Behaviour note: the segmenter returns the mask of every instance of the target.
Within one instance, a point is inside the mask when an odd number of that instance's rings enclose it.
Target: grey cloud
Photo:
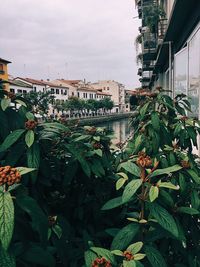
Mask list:
[[[30,76],[37,78],[55,78],[58,76],[78,79],[84,77],[92,81],[103,79],[115,79],[125,84],[130,87],[135,87],[139,85],[137,74],[137,69],[135,56],[134,40],[138,33],[138,28],[140,23],[137,19],[133,20],[132,17],[137,16],[133,0],[41,0],[6,0],[1,3],[0,16],[0,21],[6,26],[1,28],[0,56],[8,59],[13,62],[9,66],[10,73],[15,75]]]

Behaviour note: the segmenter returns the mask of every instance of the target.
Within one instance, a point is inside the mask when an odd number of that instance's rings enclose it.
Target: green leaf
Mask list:
[[[139,261],[137,260],[141,260],[145,258],[146,254],[144,254],[138,253],[140,254],[135,254],[134,256],[134,260]]]
[[[34,168],[38,170],[40,165],[40,147],[38,143],[36,142],[34,142],[32,146],[28,149],[27,150],[27,166],[30,168]],[[37,178],[37,175],[38,171],[36,171],[30,174],[31,176],[32,181],[34,184]]]
[[[200,212],[197,210],[193,208],[187,207],[179,207],[177,210],[177,212],[183,213],[191,215],[198,215]]]
[[[122,176],[125,180],[128,180],[128,178],[127,174],[126,174],[122,172],[118,172],[117,174],[118,176]]]
[[[33,131],[34,130],[28,130],[25,135],[25,141],[27,146],[30,147],[31,147],[34,142],[35,135]]]
[[[122,199],[122,197],[119,197],[112,199],[105,203],[101,209],[102,210],[108,210],[121,206],[123,204]]]
[[[128,261],[124,260],[123,263],[123,267],[136,267],[136,262],[134,260]]]
[[[22,167],[18,167],[16,168],[22,176],[23,175],[24,175],[31,172],[35,171],[37,169],[32,168]]]
[[[15,99],[15,102],[21,105],[22,106],[27,107],[26,103],[23,101],[19,99]]]
[[[5,98],[1,99],[1,107],[4,112],[7,108],[7,106],[8,108],[11,102],[11,99],[9,98]]]
[[[27,247],[29,248],[25,251],[23,253],[21,257],[25,260],[29,262],[44,266],[51,267],[55,267],[56,265],[54,257],[51,255],[49,251],[44,249],[41,247],[34,245],[30,246],[32,247]]]
[[[129,224],[123,228],[117,233],[112,242],[111,247],[112,250],[117,249],[122,250],[127,248],[127,247],[131,242],[135,236],[138,232],[140,227],[139,224],[138,224],[133,223]]]
[[[200,178],[198,174],[193,170],[187,170],[187,172],[194,181],[195,183],[200,184]]]
[[[26,118],[29,120],[35,120],[34,114],[30,113],[32,112],[27,112],[26,114]]]
[[[126,181],[126,179],[122,178],[120,178],[116,183],[116,190],[118,190],[123,186]]]
[[[139,188],[142,184],[142,180],[140,179],[135,179],[137,180],[133,180],[127,184],[124,190],[122,197],[123,202],[125,202],[129,201]]]
[[[126,249],[129,251],[134,255],[139,252],[142,248],[143,246],[143,242],[138,242],[133,244],[132,244]]]
[[[1,192],[0,195],[0,239],[2,247],[5,250],[7,250],[11,241],[13,233],[14,225],[14,206],[12,198],[9,192]]]
[[[2,152],[6,150],[14,144],[21,136],[25,131],[24,129],[20,129],[16,130],[9,134],[4,141],[0,146],[0,152]]]
[[[42,244],[46,244],[48,237],[48,222],[47,217],[43,212],[39,205],[38,205],[37,201],[30,197],[25,195],[21,195],[16,198],[16,201],[19,207],[24,211],[31,217],[32,223],[31,222],[33,229],[34,229],[39,233],[41,242]]]
[[[101,157],[103,156],[103,153],[101,149],[96,149],[98,150],[94,150],[95,154],[96,154]]]
[[[162,188],[167,188],[175,190],[179,190],[179,186],[177,186],[173,184],[170,182],[161,182],[159,185],[160,188],[164,187]]]
[[[180,171],[178,170],[182,169],[182,167],[178,165],[173,165],[175,166],[167,167],[169,168],[159,169],[155,170],[149,177],[152,177],[150,178],[158,176],[165,174],[169,174],[173,172]]]
[[[82,135],[78,137],[73,140],[78,142],[79,141],[84,141],[85,139],[85,141],[90,139],[91,136],[89,135]]]
[[[193,208],[198,210],[200,205],[200,200],[198,192],[194,190],[191,194],[191,203]]]
[[[89,250],[85,252],[84,255],[86,267],[91,267],[93,262],[97,257],[96,253],[92,252],[94,251]]]
[[[147,111],[150,104],[150,102],[145,103],[142,107],[141,107],[139,111],[141,116],[143,117]]]
[[[155,111],[151,113],[151,120],[153,128],[155,131],[159,131],[160,129],[160,121],[157,111],[156,113]]]
[[[113,254],[119,256],[123,256],[123,252],[120,250],[114,250],[110,252]]]
[[[145,246],[145,253],[150,263],[151,263],[152,267],[167,267],[167,265],[164,259],[158,250],[150,246]]]
[[[55,234],[56,234],[59,239],[61,238],[62,234],[62,228],[58,225],[57,224],[53,226],[52,229]]]
[[[97,247],[91,247],[90,250],[94,251],[98,256],[103,257],[107,260],[111,261],[111,263],[114,263],[115,261],[113,254],[108,250],[103,248]]]
[[[15,257],[6,251],[1,248],[0,251],[0,267],[16,267],[15,258]]]
[[[100,140],[100,136],[93,136],[93,138],[94,140],[99,142]]]
[[[161,226],[163,228],[172,234],[173,236],[178,237],[178,231],[175,220],[173,218],[168,212],[168,211],[163,208],[159,205],[155,203],[150,203],[149,206],[151,214],[157,221]]]
[[[132,174],[137,177],[140,177],[141,171],[139,167],[134,163],[130,161],[125,162],[120,164],[121,168],[125,169],[126,171]]]
[[[149,197],[151,202],[153,202],[157,197],[158,199],[159,192],[159,188],[156,186],[151,186],[149,193]]]

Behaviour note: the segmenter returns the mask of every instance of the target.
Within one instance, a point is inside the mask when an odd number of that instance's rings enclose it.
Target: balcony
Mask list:
[[[145,71],[152,71],[154,69],[155,65],[155,61],[144,61],[143,63],[142,70]]]
[[[164,39],[166,31],[167,31],[168,23],[168,19],[160,19],[160,21],[158,23],[158,42],[160,42]]]
[[[148,61],[155,60],[156,56],[157,44],[157,39],[155,34],[149,32],[145,32],[143,35],[142,49],[143,55],[143,62],[146,61]]]

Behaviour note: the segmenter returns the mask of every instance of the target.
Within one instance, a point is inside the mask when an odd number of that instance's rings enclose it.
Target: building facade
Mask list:
[[[142,21],[142,27],[139,29],[142,36],[142,65],[138,72],[141,77],[140,80],[143,88],[155,88],[156,86],[160,86],[171,91],[171,96],[174,96],[179,93],[187,94],[190,98],[192,108],[193,116],[200,118],[200,111],[199,107],[200,103],[200,1],[194,0],[137,0],[137,4],[139,16]]]
[[[1,58],[0,59],[0,80],[7,81],[8,83],[8,70],[7,65],[12,62],[9,61]],[[6,83],[3,85],[5,90],[9,90],[9,85],[10,84]]]
[[[105,93],[109,93],[111,95],[111,99],[114,103],[113,113],[114,112],[123,112],[126,110],[125,99],[125,86],[122,84],[112,80],[102,80],[104,81],[99,81],[95,83],[92,83],[92,86],[98,90],[99,90]]]

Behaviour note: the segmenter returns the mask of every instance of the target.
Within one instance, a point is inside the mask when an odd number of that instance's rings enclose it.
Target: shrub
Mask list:
[[[93,266],[97,258],[105,258],[112,266],[137,267],[148,266],[157,267],[164,266],[187,267],[200,266],[199,246],[200,242],[199,215],[200,202],[199,197],[200,181],[199,158],[192,154],[193,147],[197,145],[198,134],[200,130],[200,122],[193,118],[187,118],[185,108],[190,112],[190,104],[184,95],[179,95],[173,100],[167,95],[153,93],[139,104],[138,110],[138,116],[131,121],[135,131],[133,138],[122,152],[115,168],[117,177],[115,198],[108,200],[101,209],[108,215],[114,208],[118,220],[117,224],[107,231],[113,238],[110,246],[103,248],[97,244],[97,246],[92,245],[85,255],[86,267]],[[98,267],[107,265],[94,265]]]

